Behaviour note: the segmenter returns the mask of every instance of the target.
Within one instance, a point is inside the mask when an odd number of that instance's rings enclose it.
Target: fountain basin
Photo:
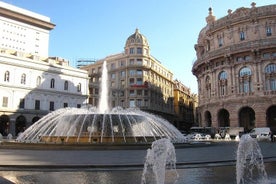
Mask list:
[[[64,144],[62,143],[95,144],[103,144],[107,143],[122,144],[145,143],[151,143],[156,140],[166,138],[175,143],[183,143],[185,139],[183,135],[171,124],[166,120],[151,114],[142,111],[138,109],[123,109],[118,107],[107,113],[99,113],[96,108],[66,108],[57,110],[45,116],[22,133],[18,137],[15,141],[23,143],[57,143]]]

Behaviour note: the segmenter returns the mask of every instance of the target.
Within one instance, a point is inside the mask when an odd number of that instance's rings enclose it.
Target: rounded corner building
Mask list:
[[[209,8],[209,14],[206,18],[207,25],[200,31],[195,49],[197,55],[197,59],[193,65],[192,72],[197,77],[198,83],[198,94],[199,98],[198,117],[200,126],[225,127],[244,127],[246,133],[255,127],[270,127],[272,131],[276,131],[276,4],[259,7],[253,2],[250,8],[241,7],[233,11],[229,9],[227,15],[217,20],[212,13],[212,8]]]

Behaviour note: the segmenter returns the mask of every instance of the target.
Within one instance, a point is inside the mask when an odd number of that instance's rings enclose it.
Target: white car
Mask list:
[[[250,131],[250,133],[249,133],[252,138],[256,138],[256,139],[261,141],[264,140],[268,140],[268,142],[271,138],[271,131],[269,127],[263,127],[261,128],[255,128]]]

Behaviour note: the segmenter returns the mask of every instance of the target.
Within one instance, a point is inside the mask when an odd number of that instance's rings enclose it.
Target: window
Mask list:
[[[50,111],[54,111],[54,102],[52,101],[50,101],[49,108]]]
[[[112,73],[111,75],[111,79],[115,79],[116,75],[115,77],[115,73]]]
[[[77,86],[77,91],[80,92],[81,92],[81,84],[80,82]]]
[[[221,37],[219,38],[218,39],[218,43],[219,47],[223,46],[223,38]]]
[[[21,77],[21,84],[26,84],[26,74],[22,74]]]
[[[3,97],[2,106],[3,107],[8,107],[8,97]]]
[[[142,66],[143,62],[143,60],[142,59],[138,59],[136,60],[137,64],[137,65]]]
[[[243,40],[245,40],[245,34],[242,30],[240,33],[240,38],[241,42]]]
[[[244,67],[240,70],[239,75],[239,92],[242,93],[248,93],[252,92],[252,85],[251,78],[252,76],[251,69],[247,67]]]
[[[137,80],[136,84],[139,85],[143,85],[143,80],[144,79],[140,78],[135,79]]]
[[[219,75],[219,80],[227,79],[227,73],[224,71],[222,71]]]
[[[5,82],[9,82],[10,78],[10,72],[8,71],[6,71],[4,75],[4,80]]]
[[[251,60],[251,56],[245,56],[244,59],[246,61],[250,61]]]
[[[125,77],[125,71],[121,71],[120,74],[121,77]]]
[[[266,34],[267,36],[271,36],[272,35],[272,31],[271,27],[266,27]]]
[[[142,99],[137,99],[137,101],[136,102],[138,107],[141,107],[142,105]]]
[[[227,92],[227,73],[224,71],[222,71],[219,75],[219,79],[218,83],[219,81],[218,85],[219,91],[219,96],[225,96]]]
[[[136,74],[136,70],[130,70],[129,73],[130,76],[134,76]]]
[[[124,61],[120,61],[120,65],[121,67],[125,66],[125,62]]]
[[[124,88],[125,86],[125,81],[123,80],[121,80],[121,87]]]
[[[134,48],[130,48],[130,54],[134,54]]]
[[[270,91],[268,90],[275,91],[276,91],[276,64],[270,64],[265,67],[265,90]]]
[[[130,78],[129,80],[129,84],[132,85],[135,83],[134,80],[134,78]]]
[[[20,99],[19,106],[20,109],[24,109],[25,103],[25,99],[23,98],[24,99]]]
[[[263,58],[268,59],[270,58],[270,53],[264,53],[263,56]]]
[[[129,107],[135,107],[135,100],[134,99],[130,99],[129,102]]]
[[[129,62],[130,65],[134,65],[135,63],[134,59],[130,59]]]
[[[144,90],[144,96],[148,96],[148,90]]]
[[[142,76],[143,72],[142,70],[137,70],[136,73],[137,71],[137,75]]]
[[[64,103],[63,106],[64,108],[68,107],[68,103]]]
[[[148,106],[149,104],[148,99],[145,99],[144,102],[144,106]]]
[[[115,82],[113,80],[111,83],[111,87],[115,87]]]
[[[55,88],[55,79],[51,79],[50,86],[50,88]]]
[[[265,73],[269,74],[274,73],[276,73],[276,64],[270,64],[266,66],[265,69]]]
[[[66,90],[67,92],[68,88],[68,81],[65,81],[64,84],[64,90]]]
[[[142,48],[138,47],[137,50],[137,54],[142,54]]]
[[[81,108],[81,104],[77,104],[77,108]]]
[[[239,76],[242,77],[246,75],[251,75],[251,70],[247,67],[245,67],[241,69],[239,73]]]
[[[137,90],[137,96],[142,96],[142,90]]]
[[[135,91],[134,90],[130,90],[129,94],[130,92],[130,96],[134,96],[135,95]]]
[[[41,77],[39,75],[36,80],[36,85],[37,87],[41,85]]]
[[[115,64],[113,63],[111,63],[111,69],[115,69]]]
[[[205,85],[206,90],[206,94],[208,98],[211,98],[211,85],[210,78],[208,75],[205,80],[206,87]]]
[[[35,100],[35,110],[40,110],[40,100]]]
[[[97,88],[95,88],[95,95],[98,95],[99,93],[99,89]]]

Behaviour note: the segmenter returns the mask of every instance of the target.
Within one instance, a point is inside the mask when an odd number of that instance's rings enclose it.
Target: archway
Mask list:
[[[229,112],[225,109],[220,109],[218,113],[218,126],[221,127],[230,127]]]
[[[248,132],[255,127],[255,113],[253,109],[249,107],[244,107],[240,110],[239,115],[239,125],[242,127],[244,127],[244,131],[247,132]]]
[[[274,106],[269,107],[267,110],[266,114],[267,126],[270,127],[271,131],[273,131],[274,135],[276,132],[276,105],[272,105]]]
[[[36,122],[41,118],[37,116],[35,116],[32,120],[32,124]]]
[[[18,133],[23,132],[26,128],[26,118],[22,115],[21,115],[17,117],[16,120],[15,127],[16,131],[15,134],[18,135]]]
[[[0,118],[0,132],[3,136],[7,136],[7,135],[9,132],[9,125],[10,119],[8,115],[1,115]]]
[[[211,114],[209,111],[206,111],[204,115],[205,121],[205,126],[210,127],[211,127],[212,123],[212,119]]]

